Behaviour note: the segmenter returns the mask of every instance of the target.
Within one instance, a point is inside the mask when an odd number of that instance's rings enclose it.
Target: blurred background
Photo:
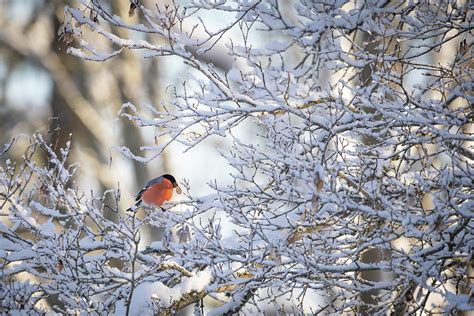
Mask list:
[[[188,71],[181,62],[170,57],[165,59],[145,58],[138,52],[126,52],[117,57],[102,63],[85,61],[66,54],[66,45],[60,41],[58,34],[64,14],[65,1],[21,0],[0,0],[0,146],[10,142],[15,138],[15,146],[8,153],[11,160],[19,160],[30,136],[37,130],[59,149],[64,146],[72,133],[72,152],[70,163],[79,162],[81,171],[76,180],[77,186],[87,194],[93,191],[96,196],[108,189],[120,188],[122,197],[120,206],[123,211],[132,204],[134,196],[149,179],[165,173],[173,174],[179,181],[190,181],[190,194],[199,196],[210,192],[206,183],[216,178],[224,181],[229,172],[227,165],[214,148],[224,148],[230,142],[223,138],[213,137],[194,149],[184,152],[185,148],[174,144],[158,158],[147,164],[124,157],[118,150],[118,146],[128,146],[136,155],[147,155],[140,151],[140,146],[156,144],[155,128],[139,128],[129,121],[118,117],[122,104],[130,102],[152,116],[146,105],[159,109],[171,95],[169,87],[187,79]],[[106,3],[113,12],[132,23],[141,23],[139,13],[129,18],[129,1],[113,0]],[[225,54],[209,55],[201,56],[222,71],[230,70],[231,64]],[[107,50],[109,43],[98,37],[96,44],[99,49]],[[124,37],[144,36],[137,34],[130,34],[123,30],[114,30]],[[225,17],[212,17],[218,24],[225,21]],[[67,1],[68,6],[78,6],[77,1]],[[155,43],[161,39],[155,37],[146,39]],[[160,238],[154,234],[148,241]]]

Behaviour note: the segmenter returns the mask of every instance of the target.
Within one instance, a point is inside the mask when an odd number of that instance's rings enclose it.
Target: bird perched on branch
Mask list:
[[[166,174],[159,177],[152,179],[146,183],[145,187],[138,193],[135,200],[137,201],[135,205],[129,208],[127,211],[134,211],[143,205],[150,206],[160,207],[166,201],[170,200],[173,194],[173,190],[175,189],[177,194],[181,194],[182,191],[178,184],[173,176],[169,174]]]

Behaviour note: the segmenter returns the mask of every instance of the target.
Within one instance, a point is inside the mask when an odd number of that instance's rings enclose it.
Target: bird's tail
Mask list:
[[[139,200],[132,206],[125,211],[127,212],[136,212],[136,210],[140,208],[142,205],[142,201],[141,199]]]

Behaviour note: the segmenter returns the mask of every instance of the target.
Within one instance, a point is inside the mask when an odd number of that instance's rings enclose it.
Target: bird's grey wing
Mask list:
[[[144,188],[138,192],[136,196],[135,201],[140,201],[143,194],[146,189],[147,188]]]
[[[155,184],[160,183],[163,181],[163,177],[161,176],[159,177],[157,177],[152,179],[146,183],[145,188],[147,188]]]
[[[143,194],[146,190],[147,189],[151,186],[158,183],[162,183],[161,182],[163,179],[163,177],[162,176],[154,178],[147,182],[143,189],[136,195],[136,199],[134,200],[138,201],[140,200]]]

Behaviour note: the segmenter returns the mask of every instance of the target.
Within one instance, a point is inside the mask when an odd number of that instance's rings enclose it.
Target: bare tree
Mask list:
[[[37,134],[32,145],[44,149],[56,167],[48,170],[34,165],[28,155],[19,171],[9,164],[2,168],[0,198],[10,211],[11,223],[1,229],[6,242],[1,245],[3,309],[37,309],[37,298],[59,292],[66,311],[134,313],[141,311],[172,314],[193,303],[196,313],[232,314],[241,311],[261,311],[264,302],[283,312],[398,314],[434,312],[452,313],[472,310],[473,188],[472,81],[472,9],[469,2],[442,1],[356,2],[299,1],[282,9],[279,1],[229,2],[202,1],[147,5],[132,0],[129,15],[141,15],[146,23],[133,24],[99,1],[94,0],[78,8],[66,7],[62,36],[70,46],[67,52],[82,59],[102,62],[129,51],[141,51],[148,59],[174,56],[189,67],[189,76],[173,92],[172,105],[151,109],[154,119],[144,116],[142,104],[124,103],[121,116],[141,126],[158,127],[160,143],[143,148],[153,154],[143,157],[138,152],[122,147],[125,156],[141,161],[155,160],[170,144],[178,142],[192,148],[211,136],[232,138],[233,150],[220,152],[233,169],[231,185],[209,184],[216,194],[198,197],[188,195],[179,203],[184,211],[178,212],[148,209],[144,219],[132,214],[113,224],[102,216],[103,208],[119,209],[100,198],[87,199],[77,190],[62,189],[73,173],[66,163],[67,148],[59,158]],[[219,43],[234,60],[231,70],[223,71],[198,55],[213,51]],[[138,244],[143,224],[165,227],[165,239],[140,250]],[[239,138],[234,132],[246,124],[259,126],[259,133],[252,139]],[[35,222],[35,211],[61,224],[59,233]],[[35,274],[45,282],[23,283],[8,278],[24,271]],[[206,21],[208,14],[220,14],[227,25],[216,28]],[[95,44],[97,34],[110,42],[110,50],[102,51]],[[29,188],[30,183],[45,183],[49,191],[45,199],[36,188]],[[214,310],[201,302],[211,296],[221,302]],[[125,37],[119,30],[126,29],[145,36]],[[123,262],[122,270],[108,264],[113,257]],[[17,232],[26,228],[34,237],[22,237]],[[35,176],[33,181],[24,179],[23,174]],[[368,277],[375,270],[379,277]]]

